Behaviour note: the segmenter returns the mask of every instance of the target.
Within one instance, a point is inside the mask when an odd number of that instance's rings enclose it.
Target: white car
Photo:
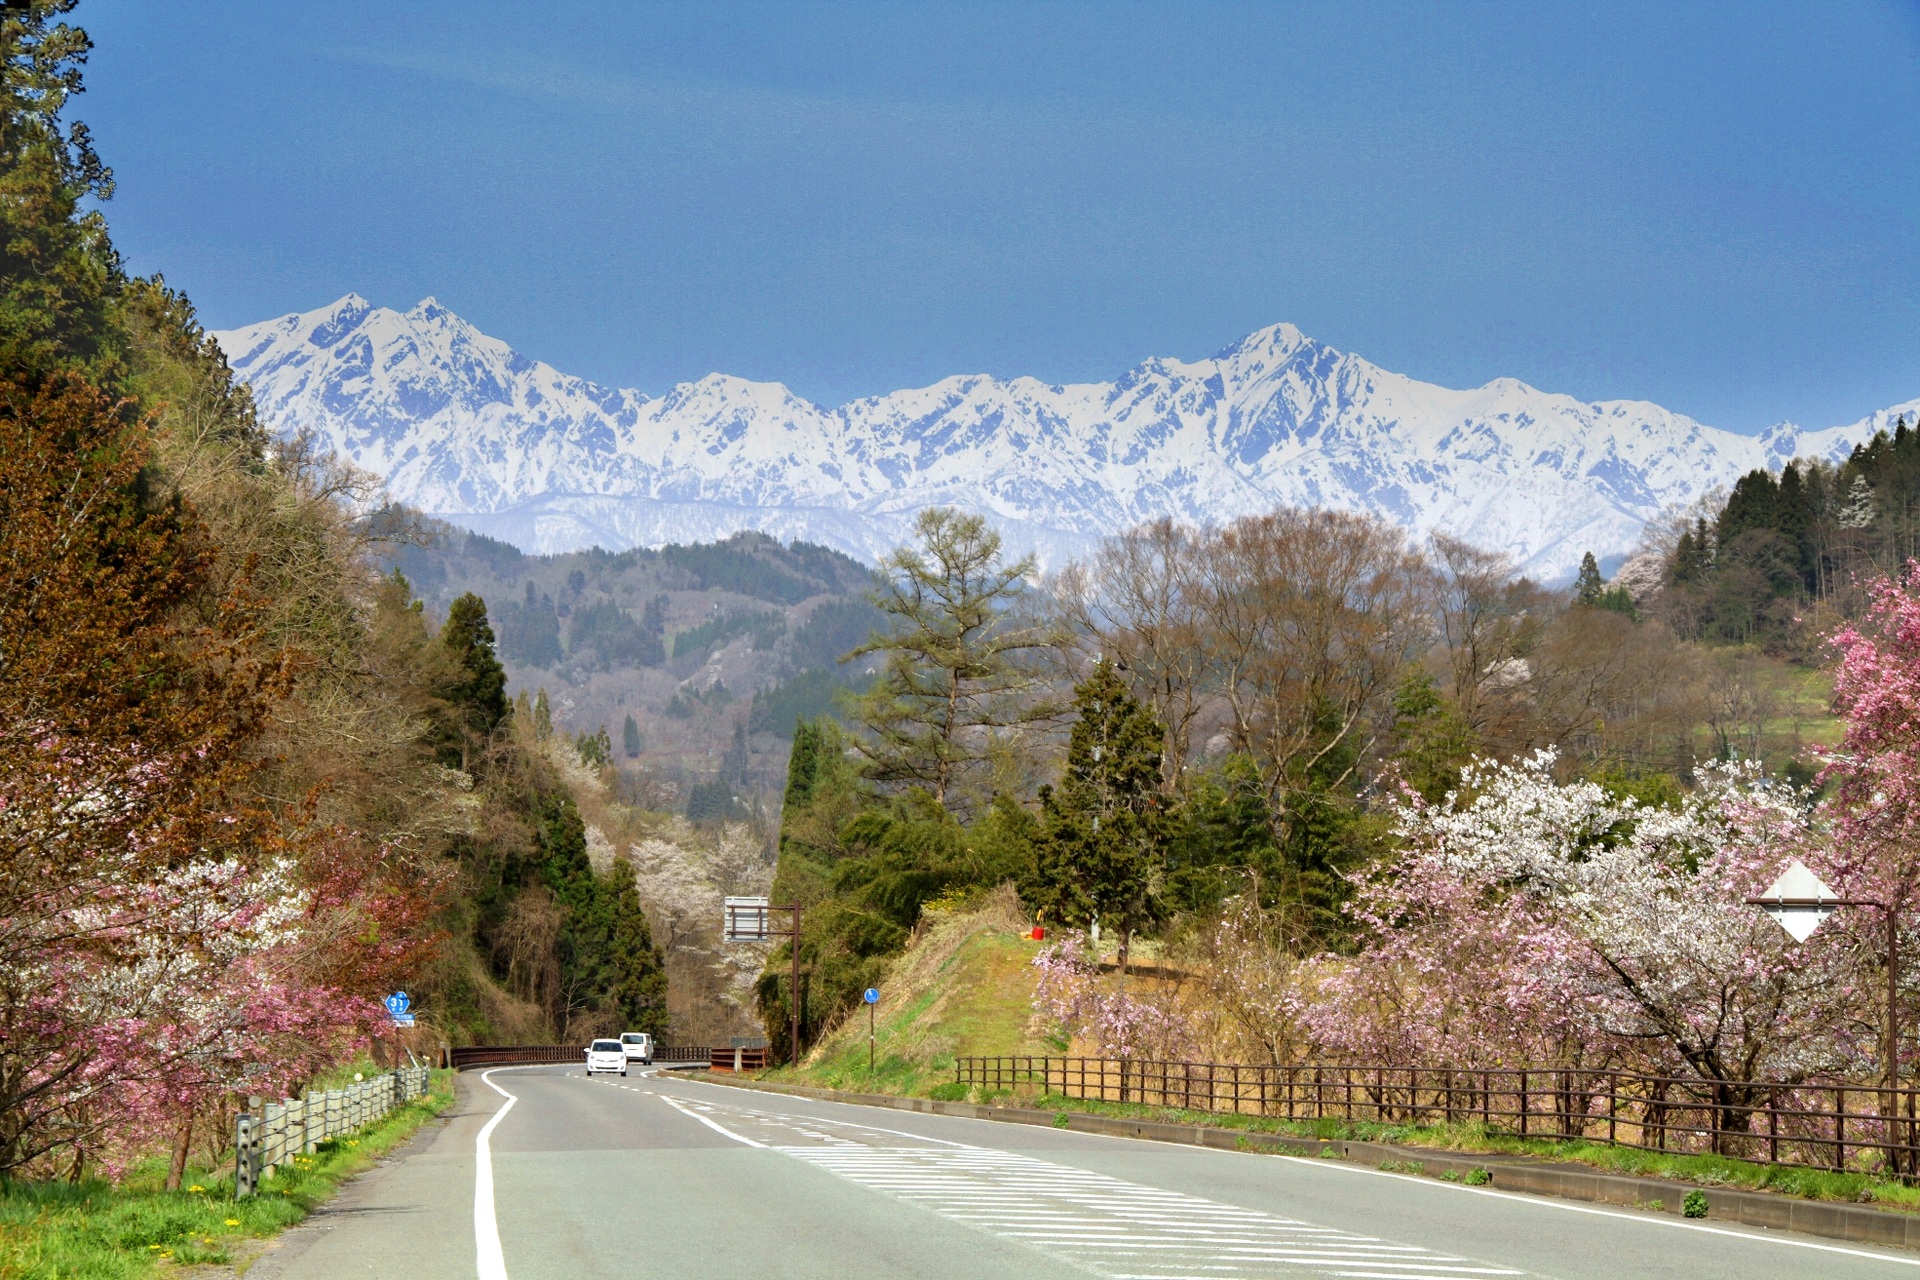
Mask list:
[[[592,1041],[586,1051],[586,1067],[588,1076],[601,1071],[617,1073],[624,1077],[627,1073],[627,1054],[623,1045],[619,1040],[599,1039]]]
[[[646,1033],[623,1033],[620,1038],[627,1061],[649,1066],[653,1060],[653,1043],[650,1035]]]

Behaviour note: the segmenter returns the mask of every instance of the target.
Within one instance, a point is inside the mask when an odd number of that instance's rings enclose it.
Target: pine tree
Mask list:
[[[991,731],[1050,715],[1050,709],[1027,696],[1039,683],[1025,665],[1028,655],[1048,647],[1048,637],[1037,627],[1020,624],[1017,614],[1036,563],[1031,555],[1011,565],[1003,563],[1001,538],[978,515],[929,508],[915,522],[920,546],[899,548],[881,563],[887,581],[872,599],[889,618],[890,627],[848,656],[884,655],[884,669],[869,692],[852,701],[850,714],[866,730],[855,743],[867,759],[869,776],[877,782],[924,787],[938,804],[948,805],[969,770],[985,761],[995,747]]]
[[[548,696],[544,687],[539,687],[534,703],[532,718],[536,740],[544,742],[552,735],[553,727]]]
[[[623,727],[623,750],[627,758],[631,759],[639,757],[643,748],[641,733],[638,725],[631,713],[625,716]]]
[[[1691,529],[1683,529],[1679,536],[1668,567],[1668,579],[1675,584],[1683,584],[1693,581],[1698,571],[1698,555]]]
[[[1577,602],[1590,606],[1596,604],[1605,588],[1605,583],[1598,568],[1596,560],[1592,552],[1588,551],[1583,556],[1575,586],[1575,591]]]
[[[1041,897],[1061,923],[1108,922],[1118,934],[1120,967],[1124,973],[1132,934],[1156,915],[1155,891],[1165,863],[1166,817],[1159,791],[1162,727],[1132,694],[1111,663],[1104,658],[1075,690],[1076,721],[1071,732],[1065,770],[1059,784],[1040,792],[1042,815],[1038,854]]]
[[[470,591],[453,601],[439,639],[453,657],[453,673],[442,691],[455,716],[454,735],[463,769],[467,768],[472,747],[486,740],[508,714],[505,673],[495,653],[493,632],[489,624],[484,601]]]
[[[94,151],[85,124],[64,125],[60,118],[69,100],[82,89],[82,69],[92,44],[84,31],[57,20],[75,0],[42,1],[20,10],[10,6],[0,28],[0,367],[34,380],[58,367],[77,368],[98,384],[117,388],[127,372],[125,331],[112,320],[127,281],[99,210],[82,211],[85,200],[106,201],[113,192],[113,177]]]

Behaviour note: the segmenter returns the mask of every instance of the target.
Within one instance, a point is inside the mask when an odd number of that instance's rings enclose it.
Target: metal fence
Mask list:
[[[661,1046],[654,1051],[654,1062],[658,1064],[708,1064],[713,1049],[703,1046]]]
[[[1775,1164],[1913,1176],[1920,1168],[1920,1090],[1834,1082],[1722,1082],[1604,1070],[1514,1068],[1481,1070],[1347,1065],[1251,1065],[1100,1058],[968,1057],[957,1059],[956,1082],[1001,1091],[1028,1085],[1058,1096],[1309,1122],[1328,1119],[1396,1124],[1477,1122],[1491,1131],[1527,1137],[1577,1139],[1674,1153],[1709,1153]]]
[[[430,1089],[430,1070],[425,1067],[400,1068],[341,1089],[310,1092],[303,1098],[253,1104],[253,1111],[239,1115],[236,1122],[236,1197],[254,1195],[262,1176],[315,1151],[320,1144],[357,1131],[377,1121],[405,1102],[425,1095]]]
[[[465,1046],[452,1048],[443,1060],[445,1065],[458,1070],[479,1066],[523,1064],[551,1064],[585,1062],[585,1045],[522,1045],[518,1046]]]

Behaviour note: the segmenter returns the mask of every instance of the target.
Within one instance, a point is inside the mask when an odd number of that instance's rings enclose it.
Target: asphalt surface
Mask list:
[[[1452,1185],[1324,1160],[1212,1151],[1033,1127],[820,1102],[654,1075],[586,1078],[578,1068],[534,1067],[466,1074],[450,1119],[344,1193],[252,1268],[248,1280],[328,1280],[349,1275],[414,1280],[702,1280],[757,1275],[774,1277],[1197,1280],[1338,1276],[1362,1280],[1476,1280],[1481,1277],[1685,1277],[1689,1280],[1920,1276],[1920,1255]]]

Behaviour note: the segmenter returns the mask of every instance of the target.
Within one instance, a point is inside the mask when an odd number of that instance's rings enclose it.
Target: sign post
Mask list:
[[[1761,896],[1747,899],[1748,904],[1762,908],[1797,942],[1805,942],[1838,907],[1868,907],[1882,911],[1886,922],[1887,1006],[1883,1050],[1886,1066],[1886,1092],[1881,1113],[1887,1118],[1890,1139],[1898,1124],[1898,984],[1899,958],[1898,910],[1883,901],[1840,897],[1796,858]],[[1904,1162],[1898,1146],[1891,1153],[1896,1171],[1905,1163],[1912,1172],[1911,1151]],[[1906,1142],[1911,1145],[1914,1135],[1909,1131]]]
[[[411,1027],[415,1025],[415,1016],[410,1010],[410,996],[405,991],[399,991],[387,996],[383,1002],[395,1027]]]
[[[767,897],[727,896],[723,902],[723,940],[728,942],[767,941],[779,936],[790,938],[790,1007],[791,1061],[797,1068],[800,1057],[800,948],[802,908],[798,904],[772,905]],[[771,928],[769,914],[776,911],[789,912],[790,927],[784,931]]]
[[[863,994],[863,999],[869,1010],[869,1075],[873,1074],[875,1067],[875,1010],[879,997],[878,988],[868,987]]]

